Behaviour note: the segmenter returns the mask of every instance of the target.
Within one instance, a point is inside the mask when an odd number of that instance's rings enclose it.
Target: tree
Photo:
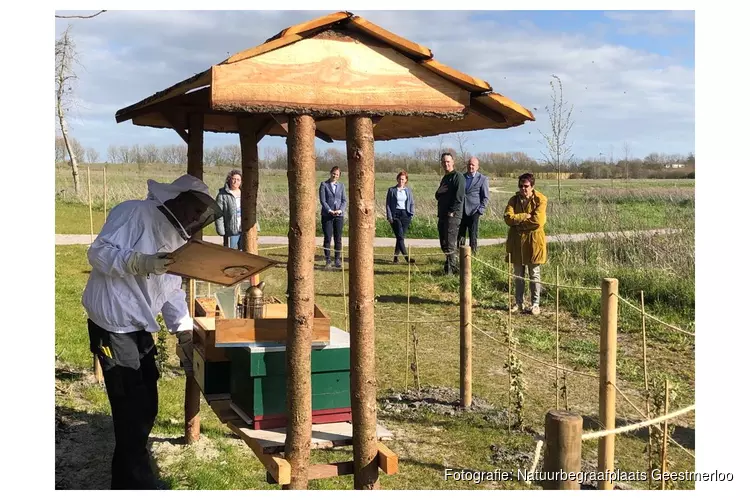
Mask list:
[[[77,62],[76,50],[74,42],[70,35],[71,26],[68,26],[55,44],[55,63],[56,103],[56,110],[62,137],[66,147],[70,162],[76,195],[80,194],[78,166],[78,160],[70,140],[66,118],[65,117],[73,90],[73,83],[76,78],[74,66]]]
[[[550,133],[540,132],[544,139],[542,143],[546,148],[542,153],[546,161],[557,170],[558,201],[561,201],[561,185],[560,180],[562,167],[568,164],[573,159],[572,146],[568,141],[568,136],[574,122],[571,118],[573,106],[569,106],[563,97],[563,86],[560,78],[553,74],[554,81],[550,81],[552,104],[545,106],[550,122]],[[557,88],[554,86],[557,81]]]
[[[456,140],[458,151],[459,156],[456,160],[456,165],[463,165],[468,162],[467,154],[469,153],[467,148],[468,144],[468,139],[465,132],[455,132],[454,135]]]
[[[99,158],[99,154],[97,150],[94,148],[87,148],[86,151],[86,155],[88,163],[91,164],[98,163]]]
[[[629,168],[630,150],[630,146],[629,142],[626,141],[623,147],[624,156],[624,160],[625,176],[626,181],[629,180],[630,175],[629,174]]]

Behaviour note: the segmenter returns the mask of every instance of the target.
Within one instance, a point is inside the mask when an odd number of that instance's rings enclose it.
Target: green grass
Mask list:
[[[536,187],[549,198],[547,234],[557,234],[670,227],[671,221],[694,218],[694,180],[640,180],[636,181],[582,180],[567,180],[563,182],[563,203],[558,203],[556,181],[540,180]],[[146,166],[139,170],[133,166],[112,165],[107,170],[107,208],[127,199],[143,199],[146,195],[146,180],[150,178],[164,182],[172,180],[185,171],[175,166]],[[262,235],[286,235],[288,230],[288,202],[286,173],[277,171],[261,171],[258,204],[258,217]],[[87,234],[90,230],[87,183],[83,182],[81,196],[75,196],[68,168],[57,167],[56,172],[56,234]],[[414,191],[417,213],[408,232],[411,238],[437,238],[435,190],[442,175],[436,170],[435,174],[412,174],[409,183]],[[508,229],[502,218],[506,203],[515,191],[515,179],[494,178],[490,180],[490,201],[487,211],[480,221],[480,238],[506,237]],[[385,196],[388,188],[394,184],[394,174],[376,174],[376,237],[392,237],[392,231],[385,218]],[[95,166],[92,172],[92,196],[94,233],[98,232],[104,220],[104,188],[101,167]],[[222,169],[211,168],[204,171],[204,179],[213,194],[223,185],[226,172]],[[327,179],[326,172],[317,172],[316,183]],[[212,225],[204,231],[204,235],[216,235]],[[349,189],[349,180],[345,172],[341,180]],[[348,219],[344,227],[344,235],[348,236]],[[323,235],[318,221],[317,234]],[[316,201],[316,213],[320,209]]]

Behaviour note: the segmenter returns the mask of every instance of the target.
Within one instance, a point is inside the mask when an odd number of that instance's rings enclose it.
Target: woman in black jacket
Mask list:
[[[393,262],[398,264],[398,255],[400,251],[403,254],[405,262],[409,260],[405,244],[405,237],[415,212],[415,205],[412,190],[407,186],[408,180],[408,175],[406,171],[400,171],[396,176],[397,185],[389,188],[386,197],[386,213],[388,222],[391,226],[396,239]],[[411,259],[411,263],[414,263],[414,259]]]

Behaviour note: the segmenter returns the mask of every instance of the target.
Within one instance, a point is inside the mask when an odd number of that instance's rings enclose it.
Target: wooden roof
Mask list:
[[[535,118],[529,109],[494,91],[488,82],[463,73],[436,61],[430,49],[403,38],[348,12],[337,12],[287,28],[260,45],[235,54],[209,69],[116,112],[116,122],[132,120],[135,125],[185,130],[189,113],[203,112],[205,131],[237,133],[239,117],[251,118],[268,135],[286,136],[284,115],[309,113],[316,117],[318,136],[326,140],[345,140],[345,116],[359,114],[380,117],[374,130],[376,140],[432,136],[452,132],[515,127]]]

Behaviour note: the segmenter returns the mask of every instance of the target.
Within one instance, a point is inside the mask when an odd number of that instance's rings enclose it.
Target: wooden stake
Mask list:
[[[241,151],[242,176],[241,195],[241,226],[242,238],[245,243],[245,251],[254,254],[258,254],[257,219],[257,203],[259,178],[258,140],[254,123],[250,117],[240,116],[238,122]],[[258,285],[260,276],[255,275],[250,278],[251,285]]]
[[[375,339],[374,306],[374,270],[373,249],[375,230],[375,178],[373,126],[371,118],[363,116],[347,116],[346,121],[348,170],[350,178],[350,200],[349,204],[350,224],[350,279],[351,357],[351,378],[354,467],[354,489],[379,489],[377,457],[376,416]]]
[[[661,469],[661,489],[666,490],[665,475],[667,471],[667,454],[668,432],[669,421],[665,420],[663,424],[662,438]],[[666,415],[669,411],[669,402],[670,382],[667,378],[665,381],[665,392],[664,415]]]
[[[651,419],[648,375],[647,366],[647,354],[646,337],[645,306],[644,293],[641,289],[640,293],[641,297],[642,329],[643,363],[644,385],[646,397],[646,415],[647,419]],[[651,426],[648,426],[648,472],[648,480],[649,490],[652,488],[652,482],[651,471],[653,467],[652,456],[652,437]]]
[[[342,293],[344,308],[344,325],[347,332],[349,332],[349,318],[347,300],[346,283],[345,260],[342,255],[342,267],[341,265],[342,273]]]
[[[90,229],[91,243],[92,245],[94,240],[93,233],[93,214],[92,205],[91,186],[90,171],[90,167],[87,162],[87,171],[88,193],[89,214],[90,218]]]
[[[602,280],[600,342],[600,373],[599,396],[599,419],[605,430],[615,429],[616,392],[615,388],[616,376],[617,333],[618,315],[618,279],[607,278]],[[599,438],[598,455],[598,470],[601,475],[609,471],[614,471],[615,434]],[[613,489],[612,481],[597,481],[598,489],[605,490]]]
[[[507,254],[508,262],[508,307],[507,338],[508,354],[507,359],[508,383],[507,387],[508,391],[508,430],[511,431],[512,425],[510,415],[512,405],[511,388],[512,381],[511,370],[511,343],[512,313],[511,311],[512,307],[512,293],[511,289],[512,279],[512,266],[510,254]]]
[[[560,410],[554,410],[547,413],[545,419],[545,438],[546,446],[544,458],[544,471],[548,477],[555,477],[561,471],[569,475],[581,473],[582,427],[583,421],[580,415]],[[543,490],[580,490],[580,483],[574,479],[565,481],[549,479],[542,481]]]
[[[461,272],[460,283],[460,389],[461,407],[466,408],[470,407],[472,402],[472,285],[471,252],[470,246],[465,245],[460,248],[461,253],[460,268]]]
[[[188,116],[188,126],[189,138],[187,146],[187,173],[199,179],[203,180],[203,135],[204,117],[202,113],[193,113]],[[192,375],[186,375],[184,411],[185,415],[185,443],[190,444],[196,442],[200,436],[200,387]],[[195,317],[195,285],[192,278],[189,283],[189,310],[191,317]],[[199,231],[191,237],[197,240],[202,240],[202,231]]]
[[[289,117],[288,154],[288,172],[290,225],[288,235],[289,244],[288,273],[288,317],[287,324],[288,334],[286,350],[288,426],[285,447],[285,457],[291,464],[291,476],[290,489],[307,489],[312,429],[311,344],[313,324],[315,295],[314,282],[314,265],[317,191],[315,183],[315,120],[309,115]]]
[[[405,392],[408,388],[409,355],[409,333],[411,324],[410,319],[410,292],[411,270],[411,246],[409,245],[407,249],[407,262],[408,266],[407,277],[407,322],[405,332],[406,332],[405,345],[406,358],[405,381]]]
[[[560,362],[559,356],[560,352],[559,325],[559,266],[556,266],[556,409],[560,408],[559,404],[560,382],[559,370]]]

